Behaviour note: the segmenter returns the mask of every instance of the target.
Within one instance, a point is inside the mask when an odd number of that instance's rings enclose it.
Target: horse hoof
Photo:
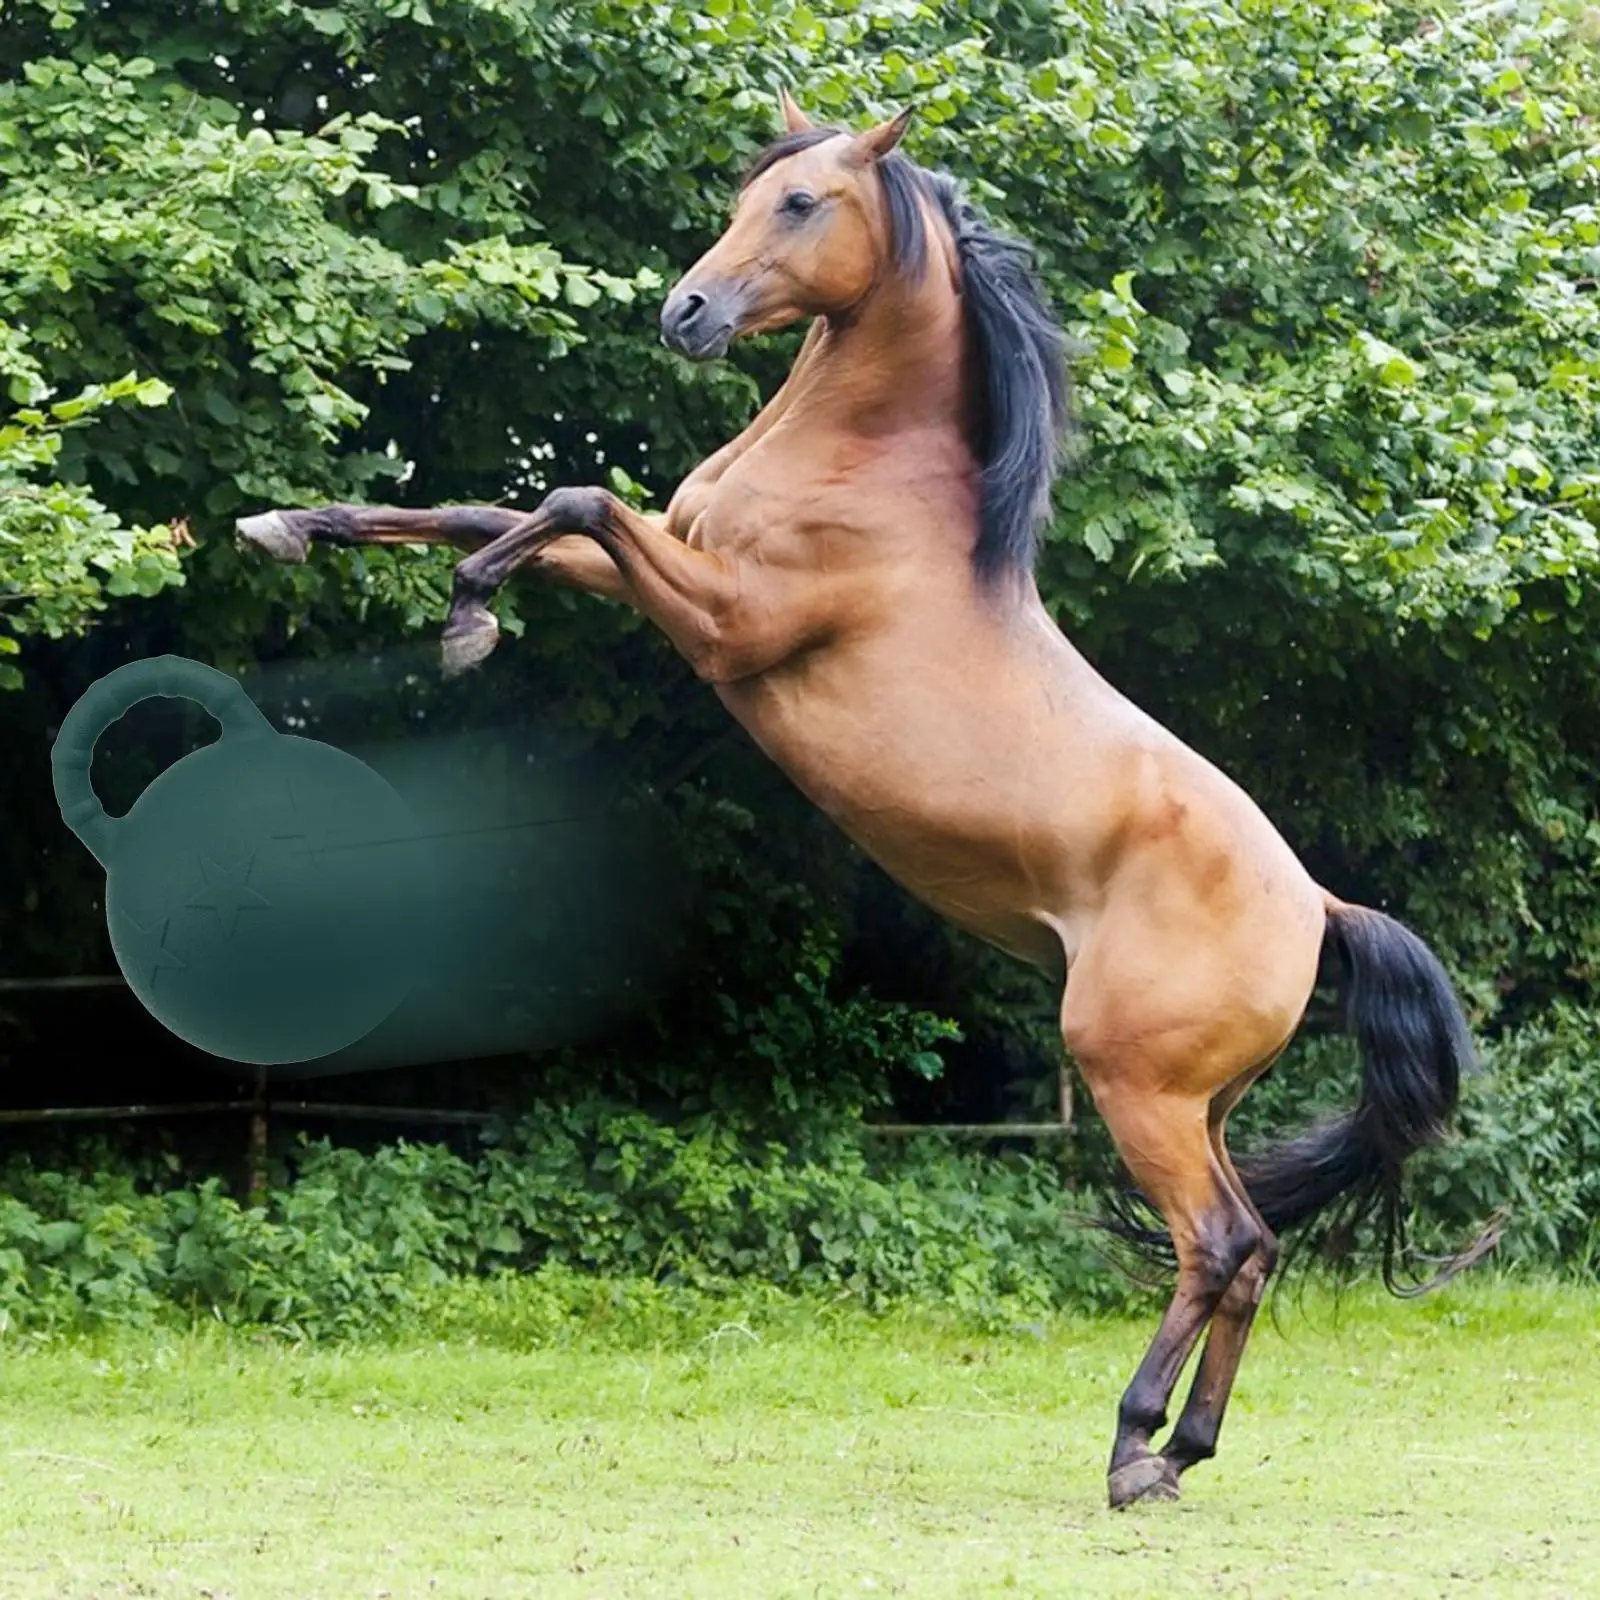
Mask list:
[[[470,616],[465,622],[448,627],[441,640],[443,670],[446,678],[456,678],[480,663],[495,651],[499,636],[498,622],[487,610]]]
[[[1123,1509],[1136,1503],[1180,1500],[1180,1490],[1177,1470],[1170,1461],[1160,1455],[1148,1455],[1136,1459],[1111,1472],[1108,1477],[1109,1503],[1112,1510]]]
[[[238,519],[235,525],[236,535],[262,550],[274,560],[285,563],[303,563],[307,558],[309,539],[306,534],[294,532],[282,512],[269,511],[250,517]]]

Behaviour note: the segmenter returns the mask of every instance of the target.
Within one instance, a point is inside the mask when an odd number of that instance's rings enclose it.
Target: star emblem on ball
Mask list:
[[[147,923],[140,923],[124,912],[120,919],[123,931],[121,943],[131,956],[136,956],[136,966],[149,983],[154,983],[160,971],[184,969],[188,964],[164,945],[170,918],[159,917]]]
[[[249,909],[270,907],[270,902],[249,884],[248,880],[254,861],[254,855],[246,855],[240,864],[225,866],[207,857],[201,857],[201,870],[206,886],[186,901],[189,908],[214,910],[225,934],[231,936],[236,929],[240,913]]]

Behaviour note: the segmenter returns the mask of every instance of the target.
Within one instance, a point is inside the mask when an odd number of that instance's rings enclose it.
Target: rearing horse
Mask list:
[[[281,560],[304,560],[309,542],[456,543],[472,551],[459,565],[443,646],[450,671],[481,661],[497,644],[489,597],[518,567],[632,606],[652,620],[796,785],[908,890],[967,930],[1054,973],[1062,982],[1061,1032],[1140,1192],[1164,1217],[1179,1271],[1173,1300],[1121,1403],[1108,1480],[1111,1505],[1177,1496],[1179,1474],[1211,1454],[1259,1298],[1278,1257],[1277,1234],[1337,1204],[1374,1217],[1392,1247],[1401,1161],[1445,1130],[1471,1050],[1466,1023],[1440,963],[1412,933],[1380,913],[1343,903],[1317,885],[1246,793],[1103,681],[1051,621],[1032,578],[1064,414],[1063,339],[1039,297],[1026,247],[989,229],[946,175],[926,172],[897,151],[908,114],[859,134],[811,125],[784,94],[785,133],[753,163],[726,232],[669,294],[660,319],[665,343],[696,361],[723,356],[734,337],[812,320],[789,378],[747,430],[692,472],[662,515],[639,514],[602,489],[556,489],[531,515],[489,508],[281,510],[241,520],[238,532]],[[1327,945],[1338,955],[1365,1068],[1359,1108],[1235,1168],[1223,1141],[1228,1112],[1297,1031]],[[1210,1326],[1186,1406],[1164,1448],[1152,1446],[1183,1365]]]

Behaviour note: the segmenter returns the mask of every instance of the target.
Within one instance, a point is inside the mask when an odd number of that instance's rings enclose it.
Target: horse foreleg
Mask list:
[[[453,544],[473,552],[525,519],[526,513],[493,506],[451,506],[416,510],[387,507],[363,507],[335,504],[311,509],[271,510],[236,521],[236,534],[280,562],[303,563],[313,540],[337,545]]]
[[[442,640],[446,675],[455,675],[486,659],[498,643],[499,625],[488,603],[515,570],[528,565],[553,581],[610,599],[634,602],[633,592],[617,562],[584,529],[593,498],[605,491],[554,490],[534,512],[516,517],[512,526],[457,565],[454,576],[452,601]],[[660,524],[663,520],[621,508],[640,522]]]
[[[717,555],[692,548],[667,529],[666,518],[638,513],[601,488],[555,490],[538,509],[514,529],[457,565],[452,606],[444,637],[446,671],[458,671],[488,656],[498,640],[498,627],[487,602],[513,568],[528,564],[567,584],[626,601],[657,625],[704,681],[724,683],[765,670],[810,639],[810,619],[825,615],[824,584],[811,583],[806,604],[775,594],[766,574],[738,570]],[[586,554],[578,549],[572,533],[592,542]]]

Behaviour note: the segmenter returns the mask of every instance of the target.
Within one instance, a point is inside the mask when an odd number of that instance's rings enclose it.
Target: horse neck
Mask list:
[[[888,271],[850,315],[826,319],[822,339],[799,373],[790,417],[817,431],[830,430],[837,436],[880,442],[900,432],[915,440],[913,448],[929,450],[929,433],[946,435],[949,452],[939,464],[946,469],[963,459],[974,484],[974,512],[979,465],[972,445],[976,351],[970,346],[954,241],[932,211],[924,210],[929,252],[925,273],[917,280]],[[1044,608],[1031,571],[1003,577],[988,593],[988,614],[1031,635],[1048,638],[1056,651],[1066,642]],[[970,549],[958,538],[961,566],[970,563]]]
[[[847,315],[831,317],[798,403],[814,420],[860,436],[880,438],[906,428],[924,429],[944,423],[966,436],[970,403],[969,371],[964,319],[950,242],[928,217],[929,260],[920,281],[887,270],[867,296]]]

